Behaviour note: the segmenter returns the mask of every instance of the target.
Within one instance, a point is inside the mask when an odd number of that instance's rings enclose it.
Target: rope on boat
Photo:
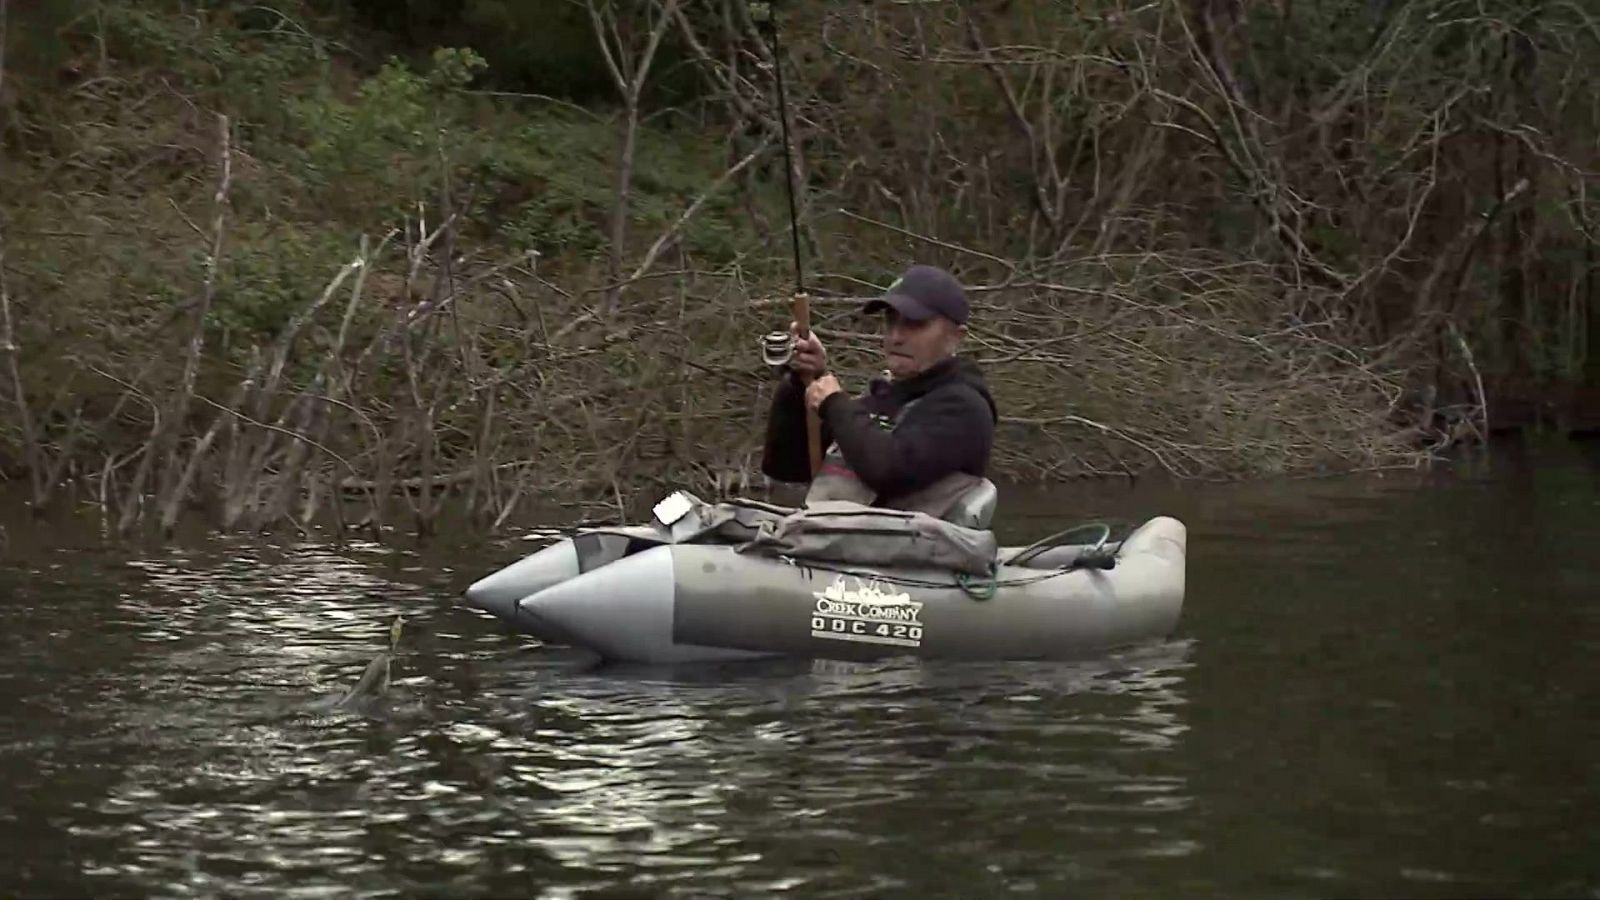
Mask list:
[[[1005,562],[1011,565],[1021,565],[1043,552],[1066,543],[1065,538],[1079,531],[1097,527],[1101,532],[1100,538],[1084,556],[1086,558],[1094,556],[1102,551],[1111,534],[1111,526],[1102,522],[1091,522],[1074,526],[1052,534],[1024,548]]]
[[[982,602],[992,599],[998,592],[998,578],[995,570],[991,570],[991,574],[987,578],[975,579],[964,573],[957,573],[956,580],[959,587],[970,597],[974,600]]]

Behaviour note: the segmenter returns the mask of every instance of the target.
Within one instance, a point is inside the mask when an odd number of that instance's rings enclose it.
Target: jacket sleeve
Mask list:
[[[761,471],[775,481],[803,483],[812,480],[806,430],[806,412],[804,402],[804,389],[793,372],[787,372],[780,378],[769,409]],[[825,420],[821,430],[821,447],[825,450],[832,441]]]
[[[822,405],[823,422],[830,429],[846,462],[865,484],[883,496],[894,496],[920,489],[956,471],[985,472],[994,435],[994,420],[988,403],[974,389],[938,390],[924,396],[891,432],[876,425],[860,402],[841,393],[828,398]]]

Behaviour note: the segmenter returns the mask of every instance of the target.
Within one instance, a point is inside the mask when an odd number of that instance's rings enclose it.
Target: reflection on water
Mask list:
[[[536,651],[422,588],[378,576],[360,554],[310,546],[272,550],[238,544],[148,557],[87,579],[116,587],[79,595],[86,583],[34,573],[24,608],[8,611],[8,633],[100,612],[99,629],[53,651],[43,669],[10,672],[31,698],[58,711],[47,738],[5,747],[5,766],[38,765],[21,793],[65,822],[58,840],[89,848],[45,890],[89,884],[108,891],[320,893],[360,884],[378,888],[450,884],[476,893],[524,889],[529,885],[672,887],[699,894],[715,884],[736,895],[809,885],[849,895],[926,884],[924,854],[935,846],[985,854],[979,884],[1044,886],[1125,857],[1192,853],[1174,818],[1190,803],[1183,776],[1162,762],[1184,740],[1182,682],[1191,643],[1179,640],[1088,666],[935,666],[787,661],[675,669],[596,667],[579,651]],[[398,712],[376,720],[306,711],[308,700],[340,689],[385,644],[387,619],[403,609],[412,620],[395,665]],[[1039,834],[1074,839],[1077,874],[1038,868]],[[74,775],[86,758],[100,768],[91,786]],[[996,814],[977,827],[972,816],[985,808]]]
[[[1087,489],[1011,502],[1001,537],[1031,537],[1086,518],[1175,513],[1191,524],[1190,598],[1174,638],[1086,665],[780,661],[676,668],[596,667],[584,652],[538,647],[454,603],[462,584],[526,546],[411,551],[221,540],[140,554],[41,545],[0,565],[0,778],[1,885],[22,895],[136,894],[262,896],[373,894],[758,896],[784,889],[808,896],[1170,895],[1291,896],[1499,893],[1595,896],[1600,882],[1590,840],[1599,781],[1593,683],[1600,497],[1592,469],[1573,465],[1452,480],[1385,479],[1170,491]],[[337,712],[315,702],[346,689],[387,642],[390,621],[402,612],[409,620],[394,665],[393,701],[379,711]]]

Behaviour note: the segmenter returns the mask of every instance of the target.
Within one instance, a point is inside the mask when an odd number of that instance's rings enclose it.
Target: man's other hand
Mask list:
[[[806,390],[805,401],[808,408],[812,410],[819,410],[823,402],[831,395],[843,391],[837,379],[832,374],[823,374],[822,376],[813,380]]]

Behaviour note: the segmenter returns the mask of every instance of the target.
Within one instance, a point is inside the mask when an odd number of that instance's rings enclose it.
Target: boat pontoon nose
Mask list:
[[[509,624],[518,618],[517,602],[528,595],[580,575],[579,557],[574,541],[568,538],[541,549],[475,582],[464,592],[467,605],[486,611]]]
[[[655,664],[756,659],[776,654],[682,644],[674,639],[674,613],[678,579],[674,570],[674,547],[658,545],[523,598],[518,604],[524,621],[545,632],[573,635],[573,643],[596,650],[608,658]]]

